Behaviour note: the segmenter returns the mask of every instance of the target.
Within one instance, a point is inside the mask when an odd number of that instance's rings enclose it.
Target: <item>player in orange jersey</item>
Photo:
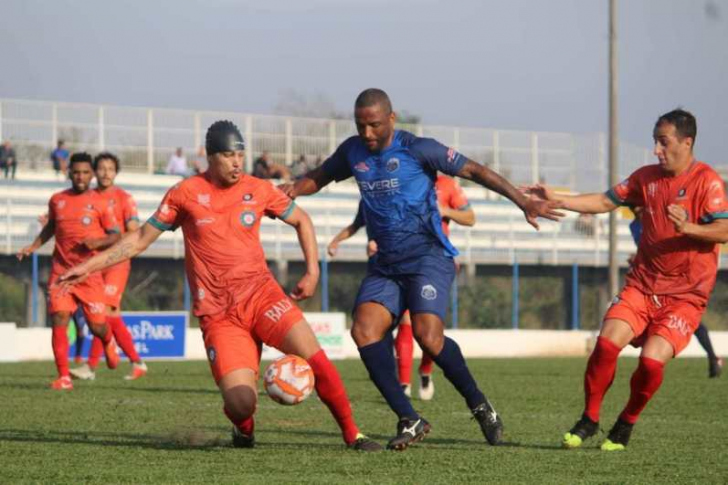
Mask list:
[[[695,159],[693,153],[697,130],[695,118],[688,112],[678,109],[661,116],[654,126],[654,151],[659,163],[642,167],[606,193],[562,196],[543,186],[531,186],[531,192],[540,198],[558,201],[563,208],[582,213],[599,213],[611,211],[622,205],[645,207],[642,218],[643,231],[635,258],[622,290],[606,313],[596,346],[589,359],[584,379],[585,407],[582,417],[564,437],[562,446],[569,448],[579,447],[584,440],[597,433],[601,403],[614,378],[618,354],[628,344],[642,347],[638,366],[631,378],[631,397],[601,447],[606,451],[623,450],[627,446],[634,425],[643,409],[661,385],[665,364],[684,349],[699,324],[716,279],[719,243],[728,242],[728,210],[723,181],[710,166]]]
[[[30,255],[55,235],[55,245],[49,282],[49,313],[53,322],[52,342],[58,377],[51,385],[54,390],[71,390],[73,386],[69,373],[67,328],[71,315],[78,306],[82,308],[92,333],[102,339],[108,367],[114,369],[119,363],[111,330],[105,322],[105,297],[103,291],[103,280],[100,273],[94,272],[80,284],[68,291],[62,291],[56,283],[61,275],[74,266],[82,263],[96,254],[98,249],[105,248],[119,240],[119,229],[113,213],[107,209],[105,201],[94,191],[88,189],[93,176],[91,155],[81,152],[73,155],[70,159],[69,172],[73,188],[53,194],[49,202],[48,221],[32,244],[23,248],[17,255],[19,261]]]
[[[127,380],[135,380],[147,374],[147,366],[141,359],[135,348],[132,337],[121,316],[121,304],[122,296],[128,280],[131,268],[130,262],[126,261],[105,269],[102,274],[104,279],[104,292],[107,298],[107,322],[112,330],[115,340],[133,364],[129,374],[123,377]],[[110,210],[114,212],[116,219],[119,223],[122,234],[138,230],[139,224],[136,203],[130,194],[114,184],[115,179],[120,169],[120,163],[117,156],[109,152],[103,152],[94,157],[93,166],[97,181],[96,191],[106,202]],[[95,371],[103,350],[103,345],[100,339],[94,337],[90,352],[88,362],[82,366],[69,370],[73,378],[95,380]]]
[[[265,343],[287,354],[296,354],[307,360],[314,372],[317,392],[340,426],[345,443],[354,450],[377,451],[382,447],[360,433],[353,417],[350,404],[338,372],[319,345],[315,335],[292,300],[300,300],[313,296],[319,275],[317,247],[313,226],[308,215],[269,182],[243,173],[244,141],[237,127],[229,121],[218,121],[209,128],[206,137],[209,168],[205,173],[192,176],[169,190],[155,214],[138,231],[127,233],[118,244],[66,273],[62,278],[69,289],[83,283],[89,274],[129,259],[142,252],[165,231],[182,227],[185,244],[185,264],[194,300],[194,314],[198,316],[211,369],[224,401],[224,412],[233,424],[233,444],[237,447],[254,447],[254,414],[257,403],[257,385],[261,347]],[[296,229],[306,264],[306,271],[288,298],[269,271],[259,236],[261,217],[275,216]]]

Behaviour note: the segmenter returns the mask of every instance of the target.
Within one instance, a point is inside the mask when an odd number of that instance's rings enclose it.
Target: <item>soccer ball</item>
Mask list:
[[[295,405],[305,400],[311,393],[314,388],[315,380],[313,371],[308,363],[302,358],[298,356],[289,354],[279,358],[271,363],[267,368],[264,375],[264,386],[267,393],[273,400],[281,404],[288,405]]]

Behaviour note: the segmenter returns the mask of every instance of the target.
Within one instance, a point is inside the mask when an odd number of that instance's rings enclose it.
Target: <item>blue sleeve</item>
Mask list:
[[[457,176],[467,159],[461,154],[452,148],[446,146],[431,138],[419,138],[408,147],[417,159],[434,170],[453,176]]]
[[[349,166],[347,154],[351,139],[348,139],[338,147],[336,151],[322,164],[322,170],[334,180],[338,182],[347,179],[353,175]]]
[[[360,201],[358,207],[357,213],[354,220],[352,224],[358,229],[366,225],[366,224],[363,211],[363,205],[362,201]]]

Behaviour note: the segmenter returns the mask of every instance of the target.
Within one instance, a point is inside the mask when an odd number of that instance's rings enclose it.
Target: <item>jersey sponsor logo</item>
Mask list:
[[[648,185],[648,196],[650,197],[654,197],[657,191],[657,184],[653,182]]]
[[[205,206],[209,207],[210,205],[210,194],[198,194],[198,195],[197,199],[199,204]]]
[[[165,203],[160,206],[160,212],[162,215],[166,215],[168,214],[170,209],[168,204]]]
[[[254,212],[250,211],[246,211],[242,213],[241,212],[240,219],[241,223],[246,227],[250,227],[253,226],[256,221],[256,215]]]
[[[197,299],[201,301],[202,300],[205,298],[206,294],[204,289],[200,288],[199,288],[197,292]]]
[[[211,346],[212,347],[207,348],[207,355],[210,362],[214,362],[216,358],[216,352],[215,348]]]
[[[253,194],[249,193],[245,194],[244,194],[242,198],[242,202],[245,204],[249,204],[254,203],[253,200]]]
[[[396,171],[398,170],[400,166],[400,162],[398,158],[391,158],[387,161],[386,166],[386,168],[387,172],[391,173]]]
[[[198,226],[200,226],[212,223],[216,220],[212,217],[208,217],[206,218],[199,219],[194,223]]]
[[[104,290],[105,294],[110,296],[114,296],[117,292],[119,288],[115,285],[105,285]]]
[[[64,200],[59,200],[56,205],[57,209],[62,209],[65,207],[66,203],[66,201]]]
[[[456,150],[452,148],[448,148],[447,155],[447,162],[449,163],[453,163],[458,159],[460,155]]]
[[[677,199],[685,199],[686,197],[686,190],[685,188],[681,188],[678,193]]]
[[[82,224],[87,226],[91,224],[91,218],[88,216],[84,216],[81,220]]]
[[[290,300],[286,299],[282,299],[276,303],[271,306],[272,307],[263,314],[267,317],[277,323],[283,315],[293,308],[293,305]]]
[[[105,310],[105,304],[100,302],[92,302],[88,304],[89,310],[91,314],[103,314]]]
[[[363,173],[369,171],[369,168],[365,161],[361,161],[357,163],[352,167],[358,172]]]
[[[362,192],[377,194],[395,192],[399,191],[400,183],[398,178],[393,178],[391,179],[384,179],[372,181],[361,180],[357,182]]]
[[[684,336],[689,334],[690,331],[690,327],[687,321],[681,317],[673,314],[669,315],[669,321],[667,325],[668,328],[677,330],[679,332]]]
[[[427,284],[422,287],[421,292],[421,297],[427,300],[433,300],[437,298],[437,291],[435,287],[433,285]]]

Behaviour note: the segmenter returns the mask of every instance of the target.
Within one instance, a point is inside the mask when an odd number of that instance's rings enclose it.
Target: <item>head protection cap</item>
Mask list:
[[[212,124],[209,128],[206,135],[206,151],[208,155],[222,152],[244,150],[245,146],[243,138],[238,128],[233,122],[226,120],[220,120]]]

